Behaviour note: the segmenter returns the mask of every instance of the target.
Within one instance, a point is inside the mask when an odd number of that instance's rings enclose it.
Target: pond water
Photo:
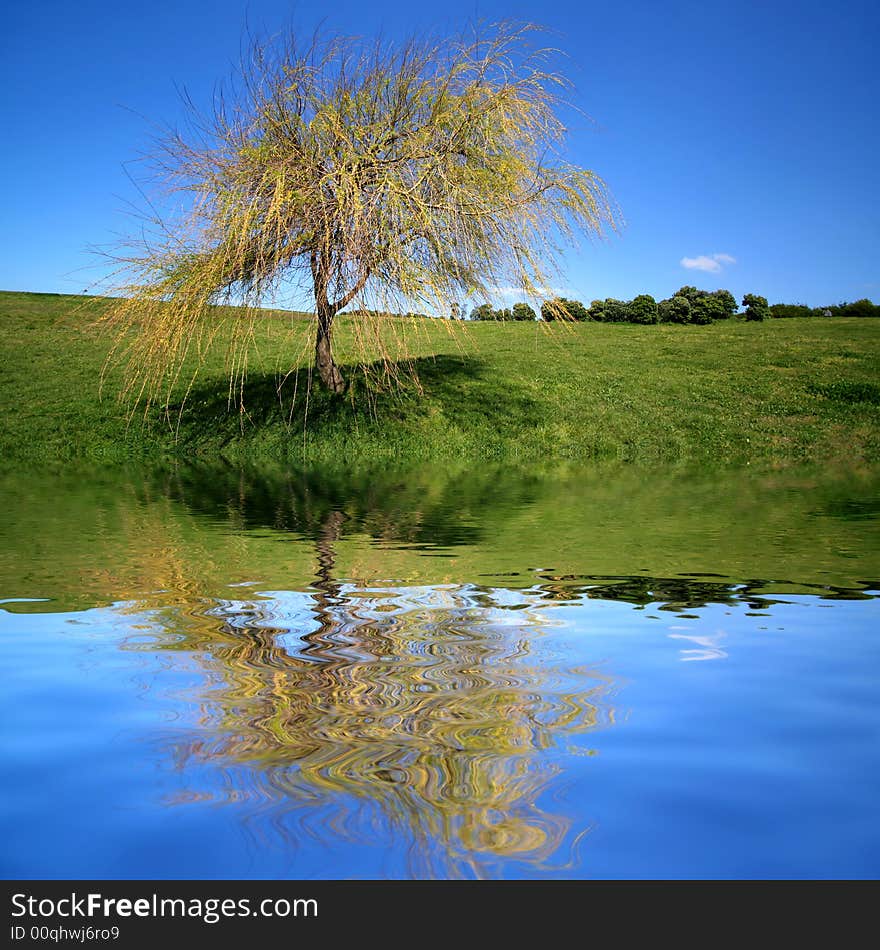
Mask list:
[[[580,878],[877,877],[880,863],[880,471],[700,471],[606,467],[500,468],[330,471],[201,467],[1,473],[0,634],[4,666],[0,872],[6,878]]]

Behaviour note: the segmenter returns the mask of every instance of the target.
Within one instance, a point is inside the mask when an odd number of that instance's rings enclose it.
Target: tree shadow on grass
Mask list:
[[[250,373],[245,383],[241,407],[231,396],[226,381],[213,380],[197,381],[184,401],[164,410],[168,422],[176,428],[178,440],[184,444],[206,442],[223,445],[261,429],[308,433],[311,438],[347,430],[357,431],[365,427],[391,427],[400,422],[416,423],[438,414],[460,427],[507,437],[546,420],[537,402],[524,389],[511,386],[510,378],[490,373],[482,360],[455,355],[441,354],[397,364],[370,363],[344,367],[350,390],[340,397],[323,390],[305,369],[294,374]]]

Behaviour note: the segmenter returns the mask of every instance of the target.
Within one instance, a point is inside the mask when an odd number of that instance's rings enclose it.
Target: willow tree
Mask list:
[[[551,69],[552,50],[533,48],[534,27],[502,24],[464,38],[402,43],[318,37],[304,47],[292,40],[254,46],[233,94],[217,95],[211,112],[194,123],[195,134],[174,132],[161,142],[157,170],[184,212],[165,220],[157,210],[151,237],[120,258],[131,272],[108,319],[123,330],[131,383],[150,398],[175,379],[188,354],[203,351],[216,325],[215,303],[238,303],[250,317],[288,288],[305,286],[315,302],[314,364],[323,385],[336,394],[347,386],[330,348],[334,318],[353,303],[361,321],[396,310],[427,309],[448,314],[451,300],[490,296],[499,285],[513,286],[536,298],[548,293],[562,245],[583,233],[598,234],[614,218],[603,182],[595,173],[565,162],[562,152],[566,129],[561,116],[566,80]],[[229,338],[232,373],[242,368],[242,333]]]

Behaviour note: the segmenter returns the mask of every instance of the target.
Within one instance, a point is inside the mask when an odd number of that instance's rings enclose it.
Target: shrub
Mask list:
[[[842,315],[856,317],[873,317],[880,316],[880,306],[874,304],[868,298],[863,298],[854,302],[841,305]]]
[[[485,303],[473,308],[470,319],[480,321],[494,320],[494,312],[490,304]]]
[[[686,299],[690,305],[691,310],[686,320],[677,320],[671,322],[688,322],[696,324],[707,324],[715,320],[728,319],[734,316],[737,311],[736,299],[732,293],[725,289],[719,289],[711,292],[699,289],[693,286],[685,285],[679,289],[673,297],[680,297]]]
[[[645,294],[637,295],[627,306],[630,321],[639,324],[655,324],[659,322],[658,304],[651,295]]]
[[[628,304],[614,298],[607,298],[604,303],[604,313],[606,322],[616,323],[627,322],[629,318]]]
[[[745,317],[747,321],[762,321],[770,316],[770,312],[766,298],[762,296],[753,294],[745,294],[742,300],[742,304],[746,309]]]
[[[720,289],[711,293],[709,296],[715,299],[719,306],[716,314],[715,319],[728,319],[734,316],[738,309],[736,300],[733,294],[729,291],[725,289]]]
[[[672,297],[682,297],[688,300],[692,307],[696,300],[698,300],[708,295],[708,292],[689,285],[679,288]]]
[[[565,300],[565,307],[571,319],[582,322],[590,319],[587,308],[579,300]]]
[[[724,319],[726,315],[723,303],[712,294],[707,294],[696,299],[692,302],[688,321],[692,324],[706,325],[710,324],[716,319]]]
[[[544,301],[541,305],[540,311],[542,320],[546,322],[551,322],[559,319],[560,313],[558,307],[558,302],[554,300],[555,301]]]
[[[688,323],[691,306],[689,301],[685,296],[676,295],[671,298],[661,301],[658,307],[658,314],[661,322],[670,323]]]
[[[518,302],[512,306],[512,319],[516,321],[536,321],[536,314],[533,308],[525,302]]]
[[[599,322],[603,322],[605,319],[604,305],[605,307],[604,300],[593,300],[588,309],[588,315],[590,319]]]
[[[790,304],[778,303],[769,306],[770,316],[774,318],[786,318],[809,317],[814,315],[814,310],[803,304]]]
[[[588,312],[580,301],[572,300],[562,297],[558,297],[541,304],[541,316],[545,321],[560,320],[573,320],[582,321],[590,319]]]

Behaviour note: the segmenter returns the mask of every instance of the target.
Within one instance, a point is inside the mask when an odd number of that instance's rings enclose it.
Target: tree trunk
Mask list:
[[[336,394],[341,394],[345,391],[346,385],[343,377],[332,356],[331,347],[331,331],[333,315],[319,312],[315,356],[315,364],[319,377],[326,388]]]

